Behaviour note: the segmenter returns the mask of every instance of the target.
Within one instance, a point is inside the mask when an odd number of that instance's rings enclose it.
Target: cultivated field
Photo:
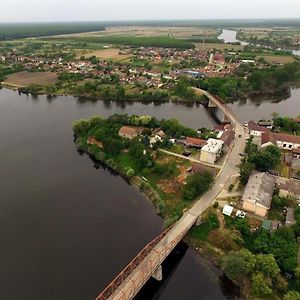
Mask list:
[[[94,56],[101,59],[121,60],[127,59],[131,57],[132,57],[132,55],[126,54],[120,54],[120,49],[114,48],[110,48],[108,49],[103,49],[92,51],[87,51],[79,52],[78,55],[79,56],[83,55],[84,56],[87,58]]]
[[[5,81],[3,82],[10,85],[21,86],[28,86],[31,84],[38,84],[43,85],[52,84],[56,83],[58,79],[58,75],[56,73],[48,72],[29,72],[23,71],[25,72],[21,72],[9,75]]]
[[[125,36],[148,37],[167,36],[171,36],[175,38],[195,38],[199,37],[210,38],[218,36],[218,30],[214,28],[200,27],[176,27],[172,26],[168,27],[168,26],[164,27],[136,26],[118,26],[114,27],[106,27],[105,31],[93,32],[89,32],[70,35],[73,36],[119,36]],[[66,36],[71,36],[69,35],[63,35]]]
[[[216,43],[196,43],[196,48],[200,50],[211,50],[213,49],[222,50],[226,49],[231,50],[231,49],[236,51],[243,50],[244,48],[244,46],[240,45],[222,44]]]
[[[264,55],[262,56],[257,56],[256,59],[257,61],[260,58],[264,58],[265,61],[269,63],[281,64],[285,64],[294,62],[295,60],[296,59],[292,56],[288,55],[289,56],[279,55]]]

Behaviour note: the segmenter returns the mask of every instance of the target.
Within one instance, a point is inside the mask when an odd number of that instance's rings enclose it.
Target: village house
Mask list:
[[[119,136],[123,138],[132,139],[140,135],[143,131],[143,127],[129,126],[122,126],[119,131]]]
[[[207,140],[207,142],[202,148],[201,150],[200,161],[208,163],[213,164],[219,159],[222,153],[224,143],[223,141],[211,138]]]
[[[199,138],[187,137],[185,141],[185,146],[187,147],[191,147],[200,149],[206,144],[206,140],[201,139]]]
[[[95,145],[102,149],[103,147],[103,143],[98,141],[93,137],[89,137],[87,140],[87,144],[91,145]]]
[[[260,126],[254,121],[250,121],[249,120],[248,125],[249,134],[253,136],[262,136],[262,134],[266,132],[270,132],[271,131],[267,128],[262,126]]]
[[[279,190],[279,196],[284,197],[291,197],[297,199],[299,202],[300,198],[300,183],[296,181],[292,180],[287,180],[286,182],[278,184]]]
[[[273,144],[273,145],[277,145],[280,149],[286,150],[290,150],[291,151],[300,147],[300,136],[293,135],[281,133],[275,133],[267,132],[262,134],[261,139],[261,147],[266,147]]]
[[[220,138],[224,143],[223,151],[226,153],[228,152],[230,146],[234,140],[235,136],[235,131],[231,129],[229,129],[222,133],[221,137]]]
[[[251,173],[251,175],[245,188],[242,198],[242,205],[243,209],[261,217],[266,217],[271,206],[273,192],[275,185],[275,179],[271,176],[265,173],[257,172]]]
[[[296,147],[298,148],[293,148],[292,151],[292,156],[295,158],[300,159],[300,147]]]
[[[259,120],[257,123],[259,126],[269,128],[267,129],[272,129],[274,125],[274,121],[272,120]]]
[[[292,159],[291,166],[291,177],[296,179],[300,179],[300,159],[299,159],[295,158],[297,159]]]

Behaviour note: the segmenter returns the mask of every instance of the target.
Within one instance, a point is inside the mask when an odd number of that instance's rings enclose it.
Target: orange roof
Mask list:
[[[192,145],[203,146],[206,144],[206,140],[205,140],[199,138],[187,137],[186,140],[186,144]]]
[[[139,135],[143,130],[144,129],[140,127],[128,126],[124,126],[120,128],[119,133],[121,135],[132,136]]]

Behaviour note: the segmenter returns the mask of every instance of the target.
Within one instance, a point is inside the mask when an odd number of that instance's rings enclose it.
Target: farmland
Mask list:
[[[194,44],[183,40],[170,38],[171,37],[146,37],[124,36],[105,36],[101,37],[91,36],[84,36],[80,37],[76,37],[46,38],[42,40],[49,41],[55,41],[69,43],[82,43],[103,44],[124,45],[138,47],[154,47],[173,48],[184,49],[195,48]]]
[[[101,59],[121,60],[127,59],[131,57],[132,57],[132,55],[120,54],[120,49],[116,48],[111,48],[107,49],[103,49],[91,51],[82,51],[78,53],[78,57],[79,56],[83,55],[84,57],[89,58],[94,56]]]
[[[5,81],[3,82],[6,84],[14,86],[28,86],[32,84],[37,84],[41,85],[54,84],[57,82],[57,77],[58,77],[56,73],[48,72],[29,72],[23,71],[25,72],[20,72],[9,75]]]
[[[296,60],[293,56],[289,55],[258,55],[260,56],[256,56],[256,60],[263,58],[267,63],[274,64],[272,63],[279,64],[285,64],[295,62]]]
[[[196,43],[196,49],[203,50],[208,50],[210,51],[216,49],[216,50],[220,50],[222,51],[226,49],[229,50],[233,50],[237,51],[245,49],[244,48],[244,46],[240,45],[222,44],[223,43]]]

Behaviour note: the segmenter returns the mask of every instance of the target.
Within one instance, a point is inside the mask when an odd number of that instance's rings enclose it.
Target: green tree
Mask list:
[[[300,300],[300,293],[295,291],[289,291],[284,297],[283,299],[286,300]]]
[[[246,185],[248,181],[252,171],[255,169],[255,165],[253,163],[249,162],[245,162],[241,164],[240,171],[240,180],[243,185]]]
[[[270,287],[270,283],[261,273],[257,273],[252,276],[252,282],[251,293],[255,296],[260,297],[264,297],[269,295],[272,293],[272,289]]]
[[[190,201],[194,199],[195,197],[199,196],[208,191],[211,187],[213,183],[213,177],[209,172],[205,172],[203,173],[196,173],[187,177],[187,179],[186,183],[182,189],[182,194],[184,199]]]
[[[245,249],[242,249],[238,251],[233,251],[228,254],[228,255],[224,257],[222,265],[225,273],[230,279],[240,281],[247,275],[252,274],[253,271],[255,267],[255,257],[249,250]]]
[[[280,270],[274,257],[272,254],[261,254],[256,256],[256,270],[257,270],[263,274],[263,275],[272,279],[275,279],[280,274]]]
[[[75,135],[85,135],[87,133],[90,128],[90,124],[89,120],[80,119],[82,120],[75,121],[73,124],[73,131]]]

